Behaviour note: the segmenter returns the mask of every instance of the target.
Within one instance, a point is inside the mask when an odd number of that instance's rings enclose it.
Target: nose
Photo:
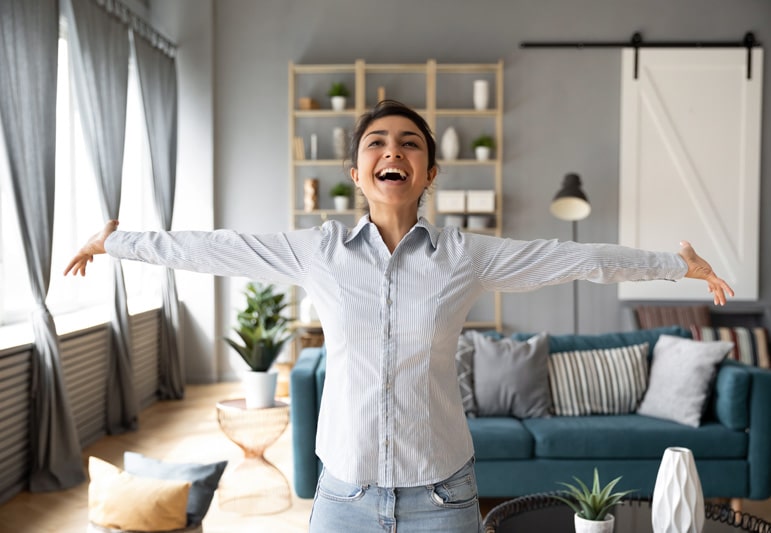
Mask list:
[[[392,158],[397,159],[402,159],[403,155],[399,144],[392,143],[387,146],[387,148],[384,153],[384,158],[388,159]]]

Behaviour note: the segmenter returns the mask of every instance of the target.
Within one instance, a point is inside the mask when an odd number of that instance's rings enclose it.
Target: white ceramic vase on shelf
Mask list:
[[[447,128],[442,136],[440,146],[443,159],[450,161],[458,158],[460,146],[458,134],[453,126]]]
[[[340,127],[335,127],[332,134],[333,136],[333,145],[334,157],[337,159],[344,159],[346,155],[346,132],[344,128]]]
[[[662,457],[654,489],[651,509],[653,533],[701,533],[705,519],[705,512],[703,494],[698,473],[693,455],[690,449],[678,447],[671,447],[666,449]]]
[[[473,83],[473,98],[474,108],[477,110],[483,110],[487,109],[489,100],[489,85],[487,80],[475,80]]]
[[[576,533],[613,533],[615,520],[614,515],[610,514],[606,515],[605,519],[600,521],[596,520],[588,520],[579,516],[578,514],[574,514],[574,527]]]

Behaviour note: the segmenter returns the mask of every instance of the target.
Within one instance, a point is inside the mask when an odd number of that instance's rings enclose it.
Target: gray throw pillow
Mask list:
[[[513,416],[517,418],[547,417],[552,405],[548,377],[548,356],[549,346],[547,333],[540,333],[521,343],[510,338],[495,340],[475,332],[469,332],[474,343],[474,392],[479,416]]]
[[[693,427],[699,427],[702,414],[712,386],[717,366],[733,348],[733,343],[722,341],[698,341],[662,334],[654,347],[647,392],[637,410],[638,414],[670,420]]]
[[[187,512],[188,526],[201,523],[208,510],[215,491],[228,461],[206,464],[166,462],[147,457],[141,454],[127,451],[124,455],[124,471],[136,476],[159,479],[171,480],[190,481],[191,485],[187,505]]]

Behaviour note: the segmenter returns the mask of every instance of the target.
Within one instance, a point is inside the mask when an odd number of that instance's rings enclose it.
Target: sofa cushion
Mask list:
[[[723,458],[746,458],[749,436],[743,431],[732,431],[717,423],[707,423],[697,429],[674,422],[635,414],[623,415],[592,415],[580,417],[554,417],[547,419],[523,419],[522,424],[532,435],[535,442],[535,455],[540,458],[565,459],[587,459],[591,458],[606,459],[647,459],[660,458],[665,448],[675,445],[690,448],[696,457]]]
[[[665,334],[687,338],[691,338],[691,332],[680,326],[663,327],[625,332],[616,332],[603,334],[583,335],[566,334],[549,336],[550,353],[580,350],[602,349],[646,343],[649,343],[649,358],[660,335]],[[516,340],[525,340],[533,334],[516,333],[511,336]]]
[[[671,420],[694,427],[699,426],[712,385],[718,364],[733,347],[733,343],[722,341],[696,341],[662,334],[654,350],[649,379],[648,389],[638,409],[639,414]]]
[[[532,436],[519,420],[509,417],[489,417],[485,418],[471,418],[467,419],[473,442],[476,460],[521,459],[529,459],[533,457],[534,449],[534,444]]]
[[[473,354],[474,394],[479,416],[513,416],[517,418],[548,416],[552,403],[549,388],[548,365],[548,342],[546,333],[541,333],[521,342],[508,338],[496,340],[474,331],[466,333],[473,342],[474,350]]]
[[[731,361],[724,361],[719,368],[712,396],[710,414],[723,425],[734,430],[743,430],[749,427],[749,398],[751,382],[751,375],[742,364]]]
[[[593,414],[627,414],[635,411],[646,390],[648,379],[648,343],[638,345],[601,349],[553,353],[548,358],[548,370],[554,415],[573,416]]]

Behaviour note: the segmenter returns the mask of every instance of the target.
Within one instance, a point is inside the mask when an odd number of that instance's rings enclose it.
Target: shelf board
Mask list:
[[[324,217],[330,216],[341,215],[356,215],[358,210],[352,209],[345,210],[325,209],[318,209],[310,211],[306,211],[301,209],[295,209],[293,212],[295,216],[306,215],[312,215]]]
[[[435,111],[437,117],[438,116],[479,117],[497,117],[498,113],[497,109],[489,109],[481,110],[461,108],[453,109],[449,109],[437,108]]]
[[[345,166],[348,162],[348,160],[344,161],[339,159],[306,159],[302,160],[295,160],[293,161],[295,165],[300,166]]]
[[[348,118],[356,116],[356,111],[353,109],[348,109],[341,111],[337,111],[330,109],[315,109],[311,110],[295,110],[294,113],[296,118],[321,118],[344,117]]]

